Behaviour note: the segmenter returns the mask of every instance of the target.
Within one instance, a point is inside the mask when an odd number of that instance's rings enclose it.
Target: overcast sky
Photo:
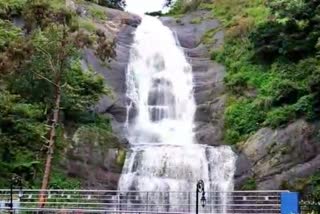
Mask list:
[[[146,12],[149,12],[162,10],[165,0],[126,0],[127,7],[126,8],[127,11],[135,13],[142,14]]]

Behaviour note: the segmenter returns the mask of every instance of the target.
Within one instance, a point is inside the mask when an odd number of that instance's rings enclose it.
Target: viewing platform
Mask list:
[[[69,213],[77,214],[84,213],[104,213],[125,214],[134,213],[138,214],[149,213],[167,213],[171,214],[196,213],[196,192],[137,192],[136,191],[124,192],[105,190],[45,190],[45,196],[46,200],[41,208],[39,201],[40,190],[26,189],[21,190],[17,189],[12,190],[8,189],[4,189],[0,191],[0,213]],[[232,213],[236,214],[253,213],[265,214],[278,213],[284,214],[297,213],[299,208],[298,194],[286,191],[236,191],[232,192],[205,192],[205,194],[200,193],[198,199],[198,213]],[[171,204],[167,203],[170,198]],[[177,201],[177,203],[172,202]]]

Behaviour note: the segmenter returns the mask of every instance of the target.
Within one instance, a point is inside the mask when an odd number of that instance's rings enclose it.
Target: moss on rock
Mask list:
[[[103,128],[91,125],[85,125],[80,127],[79,127],[75,133],[72,139],[75,143],[75,145],[79,146],[82,145],[90,144],[97,147],[102,146],[106,148],[112,148],[119,147],[117,137],[108,130],[106,130]]]

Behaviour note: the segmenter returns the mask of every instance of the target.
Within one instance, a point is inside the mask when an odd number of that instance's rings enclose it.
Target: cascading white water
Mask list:
[[[137,29],[128,68],[127,83],[127,96],[137,108],[139,112],[134,125],[130,127],[129,141],[134,144],[152,143],[181,144],[189,144],[193,143],[193,118],[195,110],[195,103],[193,95],[192,70],[183,53],[177,46],[176,41],[170,29],[166,27],[156,18],[145,16],[142,21],[141,26]]]
[[[211,147],[197,144],[194,137],[194,117],[196,106],[193,94],[193,80],[192,69],[171,30],[165,26],[156,18],[144,16],[141,24],[136,31],[134,42],[131,51],[127,74],[127,96],[130,101],[128,105],[128,114],[136,108],[137,114],[133,121],[127,123],[128,139],[131,145],[131,152],[128,153],[119,183],[119,190],[124,192],[129,191],[144,191],[169,192],[174,191],[185,192],[194,191],[198,180],[203,179],[206,185],[206,191],[218,191],[217,196],[218,200],[210,201],[213,203],[226,204],[226,196],[225,192],[233,190],[233,180],[235,160],[234,154],[228,146],[216,147]],[[162,197],[157,194],[149,195],[147,200],[141,193],[139,200],[143,203],[156,204],[170,204],[162,211],[173,211],[179,208],[174,204],[181,204],[183,199],[176,197]],[[217,211],[225,211],[226,207],[219,207]]]

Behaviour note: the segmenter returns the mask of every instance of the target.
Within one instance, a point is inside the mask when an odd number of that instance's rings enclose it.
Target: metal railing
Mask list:
[[[126,192],[99,190],[46,190],[46,200],[43,207],[39,209],[39,194],[40,190],[17,190],[13,190],[13,207],[11,211],[7,203],[10,203],[11,194],[9,189],[0,190],[0,212],[4,213],[8,212],[25,214],[30,213],[101,213],[119,213],[123,214],[130,213],[167,213],[171,214],[190,213],[195,213],[196,207],[196,192],[138,192],[134,191]],[[280,191],[237,191],[233,192],[205,192],[206,203],[204,207],[199,206],[199,213],[258,213],[262,214],[275,213],[280,213]]]

